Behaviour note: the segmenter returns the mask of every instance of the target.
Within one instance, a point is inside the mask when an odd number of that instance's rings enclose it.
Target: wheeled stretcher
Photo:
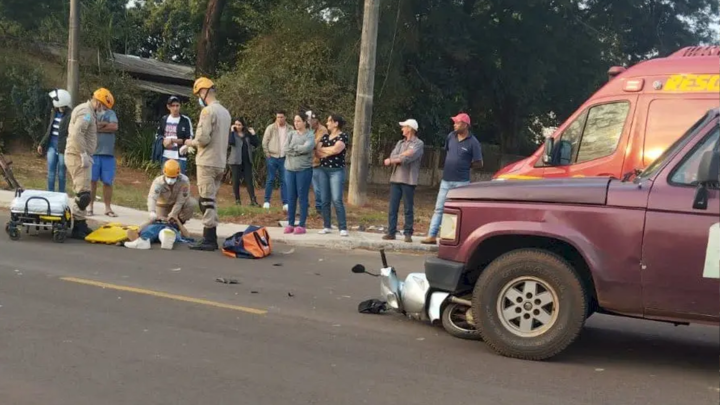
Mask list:
[[[6,227],[6,231],[11,240],[16,240],[20,239],[22,227],[28,234],[31,227],[35,227],[38,231],[42,228],[51,230],[54,242],[63,243],[66,239],[72,225],[69,195],[64,193],[36,190],[26,190],[18,189],[10,206],[11,218]]]

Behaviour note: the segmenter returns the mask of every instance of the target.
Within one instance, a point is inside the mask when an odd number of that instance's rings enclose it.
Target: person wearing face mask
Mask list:
[[[65,151],[65,161],[68,172],[71,178],[75,195],[71,205],[71,210],[73,218],[73,226],[71,237],[77,239],[83,239],[92,232],[86,222],[86,209],[91,203],[91,173],[93,161],[92,157],[96,150],[97,144],[97,116],[114,105],[114,98],[110,91],[104,88],[100,88],[94,92],[92,98],[84,103],[79,105],[72,111],[69,124],[67,141]]]
[[[147,201],[150,222],[159,219],[173,219],[178,223],[183,224],[192,218],[193,212],[197,205],[197,201],[190,196],[190,182],[188,177],[181,173],[181,168],[178,161],[172,159],[166,161],[163,167],[163,174],[155,178],[150,188]]]
[[[197,168],[197,180],[199,195],[199,206],[203,215],[202,220],[204,228],[202,241],[189,247],[194,250],[213,251],[218,249],[217,236],[217,229],[218,219],[216,203],[217,192],[219,191],[227,161],[227,150],[232,119],[229,112],[216,98],[216,91],[214,83],[209,78],[201,77],[195,81],[193,92],[199,99],[199,103],[203,107],[198,122],[195,138],[184,141],[186,146],[196,148],[197,152],[195,160]]]

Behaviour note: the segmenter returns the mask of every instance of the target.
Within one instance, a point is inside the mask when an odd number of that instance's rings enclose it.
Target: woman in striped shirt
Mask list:
[[[67,135],[67,125],[71,114],[71,96],[66,90],[60,89],[56,89],[47,94],[51,97],[53,105],[50,116],[50,121],[45,135],[40,142],[37,151],[41,156],[45,150],[48,166],[47,187],[48,191],[55,191],[55,180],[58,179],[58,192],[66,192],[66,170],[64,162],[64,152]]]

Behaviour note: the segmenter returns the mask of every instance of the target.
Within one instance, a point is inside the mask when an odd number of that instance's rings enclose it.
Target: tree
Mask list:
[[[196,74],[199,76],[211,75],[215,73],[216,68],[218,48],[216,45],[218,38],[217,31],[219,30],[220,20],[223,10],[226,6],[227,0],[208,0],[205,16],[202,29],[198,43],[198,47],[196,65]]]

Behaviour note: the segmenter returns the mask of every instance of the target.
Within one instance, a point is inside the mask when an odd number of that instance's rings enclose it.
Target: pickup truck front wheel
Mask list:
[[[494,350],[503,356],[531,360],[544,360],[554,356],[564,350],[577,338],[585,321],[588,299],[580,279],[567,262],[553,253],[537,249],[521,249],[506,253],[493,261],[481,274],[475,285],[473,293],[473,314],[483,340]]]

